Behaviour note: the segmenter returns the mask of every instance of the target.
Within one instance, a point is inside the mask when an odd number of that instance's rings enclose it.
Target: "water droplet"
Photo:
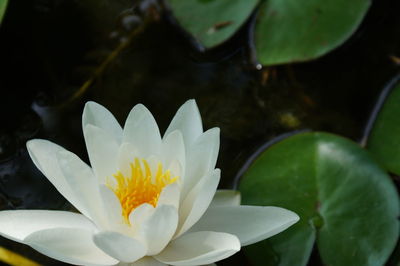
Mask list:
[[[125,15],[121,20],[122,27],[127,31],[129,31],[140,25],[142,23],[142,19],[139,16],[135,15]]]
[[[113,31],[111,32],[110,32],[109,36],[112,40],[113,39],[119,36],[119,32],[117,31]]]

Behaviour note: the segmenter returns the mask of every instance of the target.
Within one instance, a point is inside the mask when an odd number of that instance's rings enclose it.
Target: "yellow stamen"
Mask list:
[[[131,174],[129,177],[124,176],[120,171],[113,175],[116,181],[116,185],[112,185],[109,181],[108,187],[113,191],[120,201],[122,208],[122,215],[126,223],[130,225],[129,218],[129,214],[137,207],[144,203],[148,203],[155,207],[157,206],[158,200],[161,192],[164,187],[177,181],[178,177],[172,177],[169,170],[164,171],[161,163],[158,164],[157,170],[154,176],[152,174],[151,169],[147,161],[143,159],[141,164],[138,158],[135,158],[134,162],[130,164]]]

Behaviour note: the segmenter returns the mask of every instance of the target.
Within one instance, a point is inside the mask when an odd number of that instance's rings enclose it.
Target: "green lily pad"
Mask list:
[[[229,39],[240,27],[247,19],[257,5],[259,0],[182,0],[168,0],[168,4],[174,16],[182,27],[188,32],[202,45],[207,48],[213,47]]]
[[[384,104],[378,114],[369,137],[367,147],[378,159],[387,170],[400,176],[400,82],[392,89],[392,90],[386,99]]]
[[[316,0],[267,0],[260,8],[255,28],[255,42],[257,57],[261,64],[266,65],[271,65],[310,60],[323,55],[340,45],[349,38],[359,25],[371,4],[371,0],[356,0],[352,1],[344,0],[328,0],[324,1]]]
[[[307,265],[315,240],[321,258],[324,264],[333,266],[352,265],[383,265],[393,251],[399,235],[399,197],[390,177],[379,167],[367,152],[351,141],[337,136],[325,133],[303,133],[288,138],[270,147],[254,161],[242,178],[239,189],[242,193],[243,204],[280,206],[296,212],[300,217],[300,221],[286,231],[262,242],[249,247],[245,250],[256,265]],[[251,256],[257,253],[262,255]]]
[[[2,20],[5,13],[5,11],[7,7],[8,0],[0,0],[0,24]]]

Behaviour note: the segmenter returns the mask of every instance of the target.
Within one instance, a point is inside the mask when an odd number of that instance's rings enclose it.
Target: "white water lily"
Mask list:
[[[0,234],[5,237],[28,245],[48,256],[61,261],[78,265],[127,265],[204,265],[224,259],[240,250],[241,246],[248,245],[279,233],[298,221],[299,217],[293,212],[276,207],[240,206],[240,193],[228,190],[217,191],[221,171],[215,168],[219,147],[219,128],[214,128],[203,132],[200,114],[194,100],[189,100],[179,109],[162,138],[152,114],[141,104],[136,105],[129,114],[123,130],[109,111],[97,103],[87,102],[83,114],[83,130],[90,161],[91,168],[74,154],[49,141],[37,139],[29,141],[27,147],[33,162],[58,190],[82,214],[65,211],[35,210],[13,210],[0,212]]]

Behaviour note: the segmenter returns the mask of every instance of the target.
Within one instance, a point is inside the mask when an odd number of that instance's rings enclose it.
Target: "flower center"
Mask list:
[[[153,175],[150,167],[147,161],[142,158],[142,164],[137,157],[134,162],[130,164],[131,172],[129,177],[125,176],[119,171],[113,175],[117,183],[112,185],[110,181],[108,186],[115,194],[119,199],[122,209],[122,215],[126,223],[130,225],[129,218],[129,214],[137,207],[144,203],[148,203],[155,207],[157,206],[158,200],[161,192],[164,187],[177,181],[178,176],[174,177],[171,174],[169,170],[164,171],[161,163],[158,164],[156,173]]]

